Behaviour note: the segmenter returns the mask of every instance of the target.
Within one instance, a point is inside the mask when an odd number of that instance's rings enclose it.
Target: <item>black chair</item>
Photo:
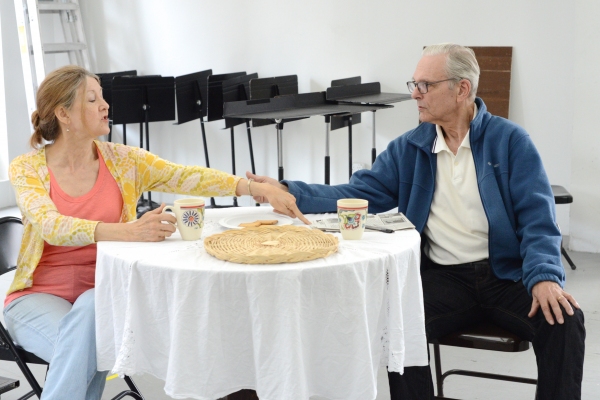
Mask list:
[[[571,194],[562,186],[556,185],[551,185],[551,186],[555,201],[555,204],[569,204],[573,202],[573,198]],[[561,253],[567,261],[573,271],[577,268],[566,251],[562,245],[562,240],[561,243]]]
[[[440,345],[496,351],[507,352],[521,352],[530,349],[530,342],[526,341],[511,333],[492,324],[486,323],[482,323],[445,336],[439,339],[429,341],[434,347],[435,372],[437,389],[437,394],[436,399],[443,399],[452,400],[444,396],[443,389],[444,380],[451,375],[458,375],[475,377],[499,380],[537,385],[537,379],[533,379],[513,376],[458,369],[453,369],[442,373],[441,362]]]
[[[26,351],[14,343],[5,327],[0,322],[0,360],[16,362],[32,389],[32,390],[18,399],[20,400],[28,399],[33,396],[41,397],[42,389],[30,370],[27,364],[33,364],[46,365],[48,368],[48,363],[35,355]],[[23,233],[23,226],[21,220],[15,217],[4,217],[0,219],[0,276],[17,268],[15,267]],[[119,400],[127,396],[129,396],[137,400],[145,400],[134,383],[127,375],[124,378],[129,388],[116,396],[111,400]]]

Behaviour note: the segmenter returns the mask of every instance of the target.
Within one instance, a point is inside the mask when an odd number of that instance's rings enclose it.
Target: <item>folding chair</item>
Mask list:
[[[33,375],[27,364],[34,364],[45,365],[49,367],[48,363],[35,355],[23,349],[14,342],[5,327],[0,322],[0,360],[16,362],[19,368],[32,388],[32,390],[17,400],[24,400],[34,396],[41,398],[42,388]],[[23,232],[23,226],[21,220],[15,217],[4,217],[0,219],[0,276],[15,269]],[[119,400],[127,396],[129,396],[137,400],[145,400],[134,383],[127,375],[124,378],[129,388],[116,396],[111,400]]]
[[[511,333],[492,324],[482,323],[445,336],[439,339],[429,341],[434,347],[435,370],[437,390],[437,394],[436,399],[451,399],[444,397],[443,388],[444,380],[451,375],[459,375],[532,384],[537,385],[537,379],[533,379],[520,377],[475,371],[458,369],[453,369],[442,373],[441,362],[440,345],[487,350],[507,352],[519,352],[528,350],[530,347],[530,342],[526,341]]]
[[[555,204],[569,204],[573,202],[573,197],[563,186],[555,185],[551,185],[552,190],[555,201]],[[562,244],[562,239],[561,241],[561,253],[567,261],[571,268],[571,269],[575,270],[576,266],[564,248]]]

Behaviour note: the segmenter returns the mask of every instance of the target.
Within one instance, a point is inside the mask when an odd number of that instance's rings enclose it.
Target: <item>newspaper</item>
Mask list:
[[[414,228],[414,226],[403,213],[391,213],[387,214],[380,214],[376,215],[368,213],[366,222],[367,230],[369,226],[391,229],[395,231]],[[339,222],[337,216],[328,218],[312,221],[312,227],[314,228],[328,230],[339,230]]]

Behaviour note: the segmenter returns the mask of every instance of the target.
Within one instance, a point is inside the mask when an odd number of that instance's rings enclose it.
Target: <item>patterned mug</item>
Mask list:
[[[342,237],[346,240],[356,240],[361,239],[364,232],[368,210],[368,200],[358,199],[341,199],[337,201],[338,220],[340,225],[340,230]]]
[[[185,240],[198,240],[201,236],[204,223],[204,217],[205,203],[203,199],[189,198],[183,199],[175,200],[173,206],[166,206],[163,210],[163,212],[169,211],[175,214],[177,221],[176,226],[180,233],[181,237]]]

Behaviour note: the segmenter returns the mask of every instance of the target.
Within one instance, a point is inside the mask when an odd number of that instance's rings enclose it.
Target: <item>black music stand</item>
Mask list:
[[[246,76],[246,72],[237,72],[225,74],[213,75],[208,77],[207,112],[207,122],[215,121],[223,119],[223,106],[224,102],[223,97],[223,82],[236,77]],[[235,154],[233,130],[230,130],[230,136],[232,160],[232,174],[236,175],[235,160]],[[236,195],[233,198],[233,206],[237,208],[238,204]]]
[[[250,100],[256,100],[274,98],[278,96],[291,95],[298,94],[298,80],[297,75],[289,75],[285,76],[255,79],[250,82]],[[255,127],[269,125],[275,123],[276,127],[278,160],[278,172],[279,180],[283,180],[283,163],[282,140],[282,130],[285,122],[289,122],[303,118],[267,119],[258,119],[252,118],[252,126]]]
[[[254,100],[274,98],[278,96],[298,94],[298,80],[297,75],[284,76],[254,79],[250,83],[250,100]],[[252,126],[255,127],[269,125],[276,122],[266,119],[252,119]],[[292,118],[288,119],[282,120],[280,129],[283,129],[283,123],[297,120],[303,118]]]
[[[256,73],[235,77],[222,82],[223,98],[224,103],[228,102],[249,100],[250,88],[249,90],[250,81],[258,78],[258,74]],[[225,118],[225,127],[230,129],[233,144],[234,131],[233,131],[235,126],[245,124],[246,127],[252,173],[256,174],[254,158],[250,123],[250,119],[236,118]],[[235,160],[235,151],[232,143],[232,159]],[[255,206],[260,206],[257,202]]]
[[[204,118],[207,114],[208,84],[208,77],[212,75],[212,69],[198,72],[181,76],[175,78],[175,82],[177,106],[177,125],[198,119],[200,120],[204,154],[206,167],[210,169],[210,166],[204,122]],[[214,197],[210,198],[210,207],[216,208]]]
[[[352,174],[353,150],[352,129],[354,125],[361,123],[361,113],[356,114],[352,114],[344,116],[332,116],[329,129],[326,133],[326,158],[328,158],[329,152],[329,135],[330,131],[336,130],[344,127],[348,127],[348,152],[349,178]],[[354,77],[335,80],[331,82],[332,87],[346,85],[353,85],[361,83],[361,76]],[[329,163],[326,159],[326,184],[329,184]]]
[[[174,77],[148,76],[121,76],[113,78],[113,101],[114,105],[113,114],[114,124],[140,123],[141,128],[145,125],[146,143],[146,150],[149,151],[149,122],[168,121],[175,119],[175,86]],[[158,207],[158,204],[151,201],[151,192],[148,192],[148,201],[144,201],[143,194],[138,204],[138,217],[144,213]],[[143,130],[141,129],[139,139],[143,139]],[[142,140],[140,140],[140,147],[142,147]]]
[[[336,104],[338,103],[327,101],[325,92],[313,92],[315,93],[296,94],[281,96],[270,99],[265,99],[231,102],[225,103],[224,108],[224,116],[227,118],[246,118],[259,119],[267,119],[276,123],[278,138],[280,138],[282,121],[287,120],[294,120],[317,115],[348,115],[376,109],[391,108],[392,106],[384,105]],[[283,180],[283,169],[281,153],[281,142],[279,139],[278,144],[278,154],[279,168],[278,179]],[[251,88],[254,80],[250,84]]]
[[[111,142],[112,140],[112,127],[113,123],[112,114],[112,109],[113,105],[112,100],[112,81],[114,77],[119,76],[137,76],[137,70],[130,70],[128,71],[124,71],[112,73],[100,73],[96,74],[100,79],[100,84],[102,88],[102,92],[104,100],[108,103],[109,107],[109,126],[110,130],[108,136],[108,141]],[[124,143],[126,144],[125,132],[124,131],[123,136]]]
[[[358,83],[345,83],[341,85],[334,85],[332,80],[332,87],[327,89],[327,100],[333,100],[341,103],[360,104],[388,104],[412,99],[410,94],[390,93],[382,93],[380,83],[378,82],[361,84],[358,76]],[[376,145],[375,110],[373,110],[372,143],[372,163],[374,163],[376,156]]]

